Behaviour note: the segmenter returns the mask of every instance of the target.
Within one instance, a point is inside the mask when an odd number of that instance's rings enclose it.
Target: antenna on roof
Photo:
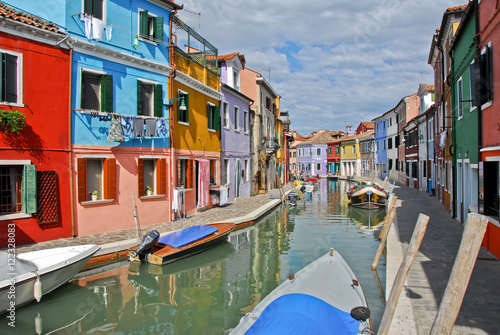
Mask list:
[[[271,82],[271,68],[270,67],[267,69],[262,69],[265,71],[269,72],[269,85]]]

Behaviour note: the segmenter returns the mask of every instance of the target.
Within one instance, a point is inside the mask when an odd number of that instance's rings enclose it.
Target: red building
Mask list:
[[[499,95],[500,89],[500,36],[498,28],[500,17],[498,10],[498,1],[488,0],[479,1],[479,9],[480,25],[478,53],[476,59],[479,68],[480,80],[476,80],[476,104],[481,116],[480,126],[481,128],[479,174],[479,212],[488,215],[489,223],[485,235],[483,245],[497,257],[500,257],[500,157],[500,128],[499,123],[500,101]]]
[[[72,206],[70,176],[71,166],[70,95],[71,81],[70,74],[71,52],[66,44],[67,39],[65,34],[60,32],[57,26],[27,14],[21,17],[19,13],[0,3],[0,55],[2,62],[0,93],[0,149],[2,153],[0,160],[0,248],[9,247],[72,236]]]
[[[337,173],[338,171],[340,174],[340,146],[342,139],[343,138],[340,138],[335,140],[328,143],[327,144],[328,149],[327,150],[327,173],[333,175]]]

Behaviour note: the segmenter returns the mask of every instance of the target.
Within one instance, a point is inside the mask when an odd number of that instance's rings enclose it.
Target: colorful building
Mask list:
[[[12,238],[10,244],[20,245],[34,243],[66,237],[74,236],[73,206],[71,194],[71,171],[73,167],[71,157],[70,119],[71,53],[66,34],[62,33],[59,26],[0,3],[0,56],[2,60],[0,104],[0,146],[2,153],[0,161],[0,187],[2,195],[0,199],[0,248],[7,248],[8,238]],[[7,121],[12,122],[12,126],[7,125]]]
[[[324,176],[328,175],[328,143],[332,142],[332,140],[340,138],[344,133],[340,131],[319,130],[308,139],[297,145],[298,157],[298,164],[302,175],[318,176]]]
[[[242,198],[251,196],[252,186],[251,178],[252,174],[251,166],[250,145],[251,130],[250,123],[250,104],[254,101],[241,93],[240,72],[245,66],[245,60],[244,55],[237,53],[232,53],[225,55],[220,55],[218,59],[221,78],[221,92],[223,96],[221,104],[221,158],[222,166],[226,169],[223,175],[228,177],[228,180],[223,180],[221,183],[229,185],[228,196],[228,201],[230,202],[237,198]]]

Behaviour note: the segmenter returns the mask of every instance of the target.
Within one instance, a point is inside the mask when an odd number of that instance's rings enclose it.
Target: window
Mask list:
[[[383,150],[386,150],[386,140],[383,140]]]
[[[383,130],[387,129],[386,128],[386,122],[384,119],[383,124]]]
[[[389,118],[389,126],[392,126],[392,118]]]
[[[331,155],[332,153],[332,148],[330,147],[328,147],[328,155]]]
[[[103,18],[103,0],[83,0],[83,11],[84,13],[102,20]]]
[[[392,138],[388,138],[388,149],[392,149]]]
[[[345,150],[345,146],[342,147],[343,151],[342,153],[345,154],[346,153]]]
[[[479,104],[483,104],[492,100],[493,87],[492,58],[491,45],[489,44],[481,50],[480,63],[480,69],[476,71],[476,86],[478,89],[477,96]]]
[[[247,133],[248,133],[249,129],[249,115],[248,111],[245,110],[244,113],[244,132]]]
[[[312,150],[313,149],[309,148],[309,156],[312,156]]]
[[[320,156],[321,154],[321,149],[319,148],[317,148],[317,156]]]
[[[318,163],[317,162],[316,171],[320,171],[321,169],[321,165],[322,164]]]
[[[111,75],[83,70],[82,75],[81,109],[93,110],[113,113],[113,78]]]
[[[36,213],[37,209],[37,176],[36,165],[31,165],[29,161],[0,161],[0,215],[27,214]]]
[[[356,154],[356,147],[354,144],[352,147],[352,153],[355,154]]]
[[[166,159],[152,158],[138,158],[138,195],[141,196],[147,195],[146,189],[151,187],[153,195],[157,195],[159,194],[163,195],[167,193],[167,168]]]
[[[149,13],[147,10],[139,11],[139,37],[152,41],[157,42],[163,42],[163,33],[164,17],[158,17],[154,15]]]
[[[340,151],[340,147],[338,146],[336,146],[335,151],[337,155],[338,155]]]
[[[181,100],[177,101],[178,107],[177,106],[178,111],[178,121],[180,122],[189,123],[189,94],[185,93],[186,92],[179,91],[178,94],[178,98],[184,98],[184,103],[185,109],[180,107],[183,105]]]
[[[233,70],[233,79],[234,85],[233,87],[238,90],[239,90],[240,86],[239,72],[237,70]]]
[[[163,117],[163,90],[162,85],[150,83],[138,80],[137,85],[137,114],[139,115],[146,116]]]
[[[229,184],[230,168],[229,159],[224,159],[224,163],[223,184],[225,185]]]
[[[395,138],[395,146],[396,148],[400,146],[400,137],[398,134]]]
[[[116,158],[106,158],[93,157],[89,158],[77,158],[78,200],[80,203],[91,200],[93,192],[97,192],[97,196],[99,200],[108,199],[115,199],[116,193]]]
[[[0,52],[0,102],[19,104],[22,103],[22,72],[21,74],[22,66],[22,55],[20,54],[8,52]]]
[[[462,79],[461,77],[457,83],[457,94],[458,102],[457,100],[458,108],[458,118],[461,118],[463,115],[463,84]]]
[[[193,160],[189,159],[178,159],[178,178],[177,187],[181,187],[186,189],[190,189],[193,188]]]
[[[213,130],[219,130],[220,128],[220,108],[211,103],[207,103],[207,108],[208,128],[208,129]]]
[[[229,117],[228,104],[227,102],[223,102],[223,127],[225,128],[229,128]]]
[[[235,130],[239,130],[240,129],[239,124],[240,120],[239,115],[239,107],[235,106],[234,109],[234,128]]]
[[[217,160],[213,159],[211,159],[209,160],[210,164],[210,177],[209,181],[210,185],[217,185]]]

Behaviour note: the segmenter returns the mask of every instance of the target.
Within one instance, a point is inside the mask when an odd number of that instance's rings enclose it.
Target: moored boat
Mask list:
[[[254,308],[252,312],[243,317],[230,334],[234,335],[245,334],[364,334],[370,334],[369,311],[365,297],[361,287],[353,272],[339,253],[331,249],[331,251],[305,267],[280,285],[268,295]]]
[[[34,300],[38,301],[45,295],[56,289],[73,278],[85,265],[100,248],[98,245],[91,244],[77,246],[54,248],[29,252],[17,255],[9,252],[0,251],[0,314],[11,312],[20,307]]]
[[[347,196],[350,201],[349,205],[353,206],[370,209],[371,208],[377,208],[386,206],[388,196],[388,192],[386,191],[378,185],[368,181],[364,181],[366,182],[361,182],[353,187],[347,192]]]
[[[189,256],[205,250],[227,239],[229,234],[235,227],[235,223],[214,223],[210,224],[189,227],[160,237],[158,231],[153,231],[144,236],[138,246],[132,248],[129,259],[132,261],[142,261],[152,264],[163,265]]]

